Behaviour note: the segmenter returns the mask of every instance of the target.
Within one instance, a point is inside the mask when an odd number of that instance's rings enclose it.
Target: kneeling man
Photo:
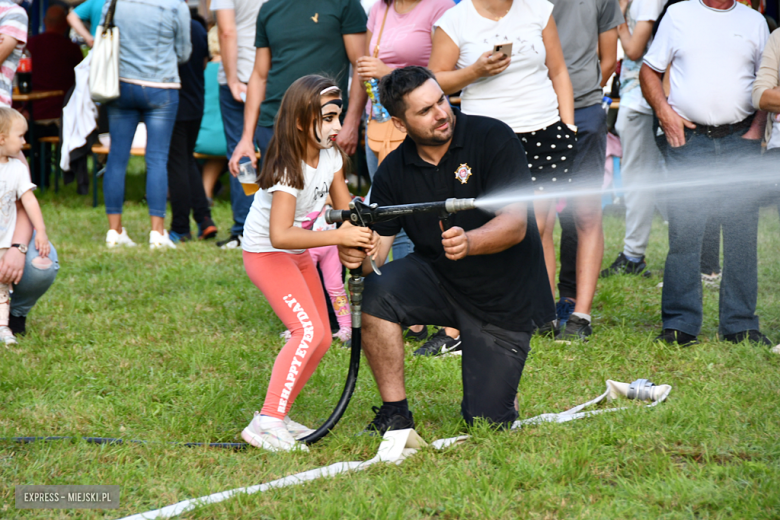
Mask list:
[[[362,326],[362,345],[384,402],[367,429],[378,432],[415,427],[407,404],[404,379],[404,347],[401,327],[422,323],[454,327],[461,331],[463,397],[461,411],[469,425],[478,417],[497,425],[509,426],[517,417],[514,401],[535,326],[554,320],[555,311],[532,205],[524,202],[506,206],[493,214],[477,210],[460,212],[450,217],[453,227],[443,233],[436,214],[417,214],[374,226],[381,238],[378,263],[383,265],[396,234],[404,229],[414,245],[414,253],[382,267],[382,275],[370,274],[365,281]],[[380,81],[380,98],[398,128],[407,132],[407,138],[379,167],[372,186],[371,201],[381,206],[439,201],[449,198],[478,198],[524,187],[532,194],[531,179],[522,145],[511,129],[500,121],[480,116],[469,116],[452,109],[432,73],[423,67],[408,67],[395,70]],[[341,261],[352,269],[366,264],[364,252],[340,246]]]

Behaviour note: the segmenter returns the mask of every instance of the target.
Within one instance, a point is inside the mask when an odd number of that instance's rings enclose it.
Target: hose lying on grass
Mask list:
[[[158,509],[122,518],[121,520],[150,520],[173,517],[202,506],[221,502],[239,494],[251,494],[299,484],[325,477],[331,477],[350,471],[361,471],[379,462],[390,462],[398,464],[421,448],[426,447],[427,443],[412,429],[389,431],[384,435],[376,456],[368,461],[360,462],[340,462],[287,476],[270,482],[248,487],[238,488],[184,501]],[[639,379],[630,384],[607,380],[605,392],[597,398],[560,413],[545,414],[513,423],[512,429],[518,429],[524,426],[546,422],[561,423],[602,413],[624,410],[628,407],[602,409],[586,411],[581,410],[606,400],[610,401],[622,397],[652,402],[646,407],[652,407],[666,400],[672,388],[669,384],[657,386],[645,379]],[[465,441],[469,436],[454,437],[432,441],[431,447],[440,450]]]

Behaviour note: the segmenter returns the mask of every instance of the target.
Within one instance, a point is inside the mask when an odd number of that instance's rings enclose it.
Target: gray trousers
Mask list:
[[[644,257],[649,240],[656,196],[653,190],[643,190],[632,191],[631,188],[662,182],[664,163],[653,134],[653,114],[645,114],[626,107],[620,107],[615,126],[620,138],[623,151],[621,162],[621,174],[623,185],[627,190],[624,195],[626,210],[626,229],[624,241],[624,254],[631,257]]]

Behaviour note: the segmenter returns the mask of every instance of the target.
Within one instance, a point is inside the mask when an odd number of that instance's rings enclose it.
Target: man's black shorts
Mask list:
[[[413,253],[406,257],[382,266],[382,276],[371,274],[366,278],[362,312],[381,319],[406,326],[424,324],[454,327],[460,330],[462,345],[462,374],[463,390],[462,415],[470,425],[475,418],[484,418],[494,423],[509,426],[517,417],[514,402],[527,355],[530,350],[530,333],[510,331],[477,318],[463,309],[440,284],[431,266],[417,254]]]

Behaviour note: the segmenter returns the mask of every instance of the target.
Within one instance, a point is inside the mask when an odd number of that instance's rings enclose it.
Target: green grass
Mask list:
[[[173,446],[169,441],[235,441],[262,400],[283,327],[243,271],[240,251],[220,251],[211,243],[188,243],[173,251],[149,251],[145,246],[148,229],[147,208],[140,202],[143,192],[137,161],[129,178],[125,224],[140,248],[108,251],[103,244],[106,224],[103,207],[91,209],[91,197],[77,197],[74,186],[41,197],[44,214],[62,266],[55,284],[28,317],[29,334],[16,346],[0,349],[0,437],[56,435],[121,437],[151,441],[147,445],[98,446],[79,441],[21,445],[0,441],[0,518],[115,518],[345,460],[366,460],[374,456],[380,440],[356,435],[372,417],[371,406],[381,402],[365,362],[351,406],[335,431],[306,454],[272,454],[253,449],[245,452]],[[182,515],[191,519],[274,518],[780,518],[780,357],[761,348],[717,342],[717,292],[705,289],[705,318],[701,345],[688,349],[652,343],[660,324],[660,279],[666,248],[666,228],[656,220],[648,255],[653,278],[616,277],[600,282],[594,309],[595,333],[589,344],[566,346],[535,338],[519,391],[520,418],[567,409],[603,392],[605,379],[629,381],[642,377],[674,386],[668,401],[651,410],[633,405],[623,413],[602,415],[562,425],[538,425],[510,433],[477,428],[465,444],[440,452],[426,448],[400,465],[375,465],[366,471],[226,501]],[[422,437],[429,441],[466,431],[458,415],[461,388],[458,358],[414,359],[407,356],[408,395]],[[27,511],[14,509],[14,484],[111,484],[121,486],[121,509],[112,511]],[[759,309],[765,334],[780,342],[780,223],[775,209],[761,212]],[[349,351],[333,346],[294,407],[293,418],[314,426],[328,416],[343,386]],[[621,248],[624,222],[613,215],[605,220],[607,243],[604,265],[608,265]],[[218,199],[213,215],[224,238],[231,221],[229,203]]]

